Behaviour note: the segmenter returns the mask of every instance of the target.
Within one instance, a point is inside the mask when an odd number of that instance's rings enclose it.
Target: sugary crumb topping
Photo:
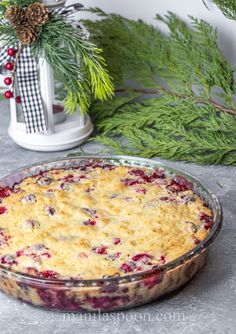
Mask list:
[[[155,266],[160,266],[177,258],[193,248],[205,238],[211,229],[213,224],[212,212],[199,197],[192,191],[192,183],[181,176],[169,177],[163,169],[153,170],[142,168],[119,166],[113,166],[96,160],[88,161],[78,168],[64,169],[56,169],[41,173],[36,176],[27,178],[12,188],[0,188],[0,263],[8,268],[34,276],[51,279],[56,278],[95,279],[109,276],[129,274],[147,270]]]

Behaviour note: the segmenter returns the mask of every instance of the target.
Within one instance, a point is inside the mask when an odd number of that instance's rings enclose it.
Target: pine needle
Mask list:
[[[125,95],[118,94],[110,103],[93,103],[90,112],[95,123],[96,129],[94,140],[108,146],[112,153],[135,155],[150,158],[156,156],[174,160],[181,160],[203,164],[217,164],[232,165],[236,164],[236,117],[236,109],[234,101],[234,82],[233,71],[225,59],[217,45],[217,34],[214,28],[204,21],[190,17],[192,23],[191,27],[172,13],[164,17],[157,16],[157,20],[164,22],[169,27],[169,34],[165,35],[158,29],[141,21],[133,21],[114,14],[107,14],[99,9],[91,10],[103,18],[95,22],[87,20],[84,22],[90,32],[93,41],[104,50],[104,56],[108,64],[108,68],[114,79],[117,91]]]

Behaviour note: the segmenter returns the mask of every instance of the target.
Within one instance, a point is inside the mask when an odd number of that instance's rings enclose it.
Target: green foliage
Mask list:
[[[87,112],[94,99],[104,101],[112,97],[114,93],[114,89],[112,81],[107,70],[105,61],[102,55],[102,50],[89,41],[85,37],[81,28],[73,26],[65,20],[62,15],[50,15],[48,22],[40,28],[39,35],[36,43],[32,45],[32,52],[35,57],[43,56],[51,65],[57,78],[64,84],[67,94],[65,101],[65,108],[70,113],[74,112],[79,104],[82,112]],[[14,27],[4,20],[0,18],[0,34],[1,40],[10,45],[16,43],[16,32]],[[37,1],[29,0],[8,0],[0,3],[0,10],[3,19],[5,10],[10,5],[17,5],[25,7]]]
[[[63,82],[68,93],[65,102],[67,111],[73,112],[76,108],[78,102],[83,112],[87,111],[92,102],[93,98],[103,101],[113,96],[113,86],[106,68],[105,62],[101,54],[101,50],[85,38],[81,29],[73,27],[65,21],[62,17],[57,15],[52,17],[48,23],[42,27],[42,31],[38,43],[32,46],[33,53],[38,57],[43,50],[46,59],[51,64],[56,75],[62,83]]]
[[[235,0],[210,0],[214,3],[220,8],[225,16],[230,19],[236,20],[236,4]]]
[[[165,35],[158,29],[141,21],[133,21],[114,14],[109,15],[98,9],[91,10],[101,16],[102,20],[94,22],[88,20],[84,22],[91,34],[93,41],[103,49],[105,58],[110,72],[114,78],[117,91],[125,93],[104,104],[94,103],[91,109],[91,114],[95,122],[97,135],[95,139],[111,148],[113,153],[137,155],[148,157],[160,156],[167,159],[182,160],[204,164],[220,164],[230,165],[236,163],[236,118],[230,114],[236,115],[236,109],[233,96],[235,84],[232,69],[223,56],[217,45],[217,35],[215,30],[204,21],[191,18],[192,26],[190,27],[175,15],[171,13],[164,17],[157,16],[158,21],[167,25],[169,29],[169,34]]]

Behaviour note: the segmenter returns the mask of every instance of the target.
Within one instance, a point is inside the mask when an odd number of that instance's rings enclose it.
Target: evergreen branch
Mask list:
[[[184,100],[190,97],[193,97],[194,95],[189,96],[185,95],[181,95],[174,92],[169,91],[163,88],[150,89],[144,88],[130,88],[130,91],[132,91],[141,95],[155,95],[162,94],[169,95],[171,96],[180,98]],[[211,98],[207,99],[209,100],[204,100],[196,97],[195,98],[194,100],[196,104],[198,104],[213,105],[215,108],[223,112],[236,116],[236,109],[230,108],[228,108],[215,101]],[[119,88],[114,91],[117,93],[123,93],[127,92],[127,89],[119,89]]]
[[[85,24],[89,30],[93,41],[102,48],[110,71],[115,81],[117,96],[108,103],[103,104],[96,102],[91,105],[91,115],[95,123],[95,135],[94,140],[104,144],[110,148],[113,153],[122,154],[137,155],[150,158],[156,156],[174,160],[182,160],[204,164],[220,164],[231,165],[236,164],[236,125],[234,95],[234,72],[223,56],[217,44],[217,33],[208,23],[191,17],[192,26],[190,27],[175,15],[171,13],[164,17],[157,16],[157,19],[168,25],[170,35],[165,35],[159,30],[141,21],[133,21],[114,14],[107,14],[97,9],[93,9],[102,19],[95,22],[86,20]]]
[[[211,1],[217,5],[221,10],[226,17],[233,20],[236,20],[236,2],[233,0],[209,0]],[[206,3],[205,4],[206,6]]]
[[[113,85],[107,70],[105,61],[101,54],[101,50],[85,38],[81,29],[73,27],[69,24],[60,16],[53,16],[47,24],[43,26],[38,43],[31,47],[35,56],[40,56],[43,49],[44,56],[51,65],[56,75],[65,86],[68,93],[65,102],[65,107],[68,112],[73,112],[79,104],[82,111],[86,113],[94,98],[103,101],[113,96]]]

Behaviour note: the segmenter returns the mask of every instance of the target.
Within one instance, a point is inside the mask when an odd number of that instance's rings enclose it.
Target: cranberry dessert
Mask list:
[[[203,241],[211,233],[215,223],[213,211],[196,192],[192,182],[181,175],[175,175],[160,167],[134,167],[129,165],[113,164],[108,160],[93,159],[80,161],[77,165],[73,164],[66,166],[58,164],[55,168],[46,168],[28,174],[17,182],[0,188],[0,289],[13,296],[36,305],[69,311],[99,310],[113,310],[142,304],[175,289],[191,279],[204,262],[205,249]],[[173,270],[162,269],[196,248],[202,251],[188,257]]]
[[[17,191],[8,188],[0,190],[1,200],[1,237],[0,260],[2,264],[22,273],[29,273],[38,277],[57,278],[65,279],[70,278],[92,279],[117,274],[123,275],[147,270],[171,261],[184,254],[206,237],[213,224],[212,212],[204,204],[201,198],[192,191],[192,183],[181,176],[169,177],[162,168],[153,170],[120,166],[101,165],[92,163],[84,165],[80,168],[64,169],[53,169],[35,176],[27,178],[17,185]],[[35,247],[39,244],[43,245],[43,252],[41,247]],[[185,199],[191,197],[191,202]],[[80,254],[87,254],[81,258]],[[12,261],[5,261],[6,257]]]

